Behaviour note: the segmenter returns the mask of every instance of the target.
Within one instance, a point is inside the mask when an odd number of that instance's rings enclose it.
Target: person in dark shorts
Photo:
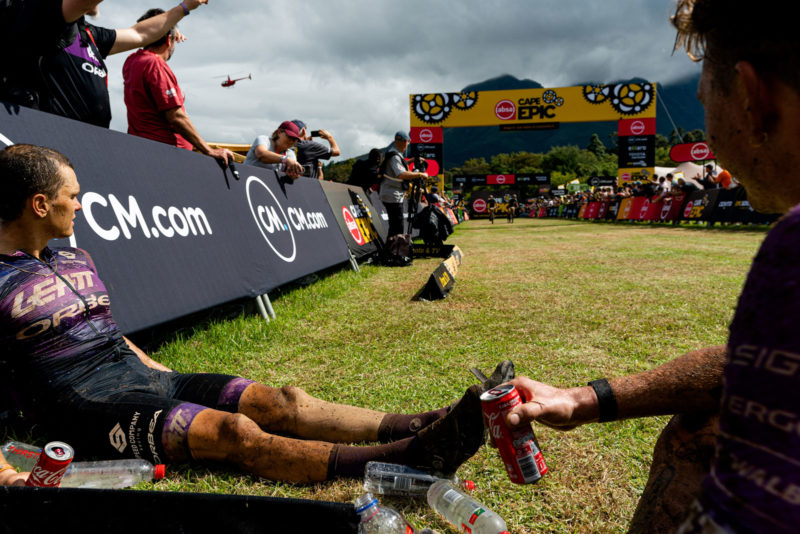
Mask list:
[[[488,198],[486,203],[487,209],[489,216],[490,223],[493,224],[497,204],[494,196],[490,194]]]
[[[516,214],[519,208],[519,203],[516,194],[512,194],[510,198],[507,205],[508,209],[507,219],[509,223],[513,223]]]
[[[453,407],[410,415],[386,413],[320,401],[296,387],[272,388],[241,377],[216,374],[183,374],[156,363],[123,336],[111,314],[109,296],[88,253],[78,248],[49,249],[48,241],[72,235],[80,188],[71,164],[62,154],[50,149],[28,145],[15,145],[0,151],[0,288],[0,376],[2,390],[53,438],[66,441],[81,455],[108,458],[143,458],[155,463],[206,460],[226,461],[245,471],[265,478],[298,482],[320,481],[340,476],[362,476],[366,461],[376,460],[400,463],[448,474],[473,455],[483,443],[484,431],[479,396],[484,387],[473,385]],[[499,365],[493,380],[498,384],[513,377],[513,366]],[[379,441],[380,445],[361,447],[343,445],[347,443]]]
[[[513,382],[533,401],[513,410],[506,420],[510,425],[532,420],[566,431],[584,424],[655,415],[675,414],[656,443],[649,477],[628,532],[735,533],[797,532],[800,521],[800,337],[797,306],[800,294],[800,153],[796,149],[800,140],[800,38],[793,30],[795,21],[774,15],[784,4],[772,0],[756,3],[743,0],[680,0],[673,21],[678,30],[677,45],[684,46],[692,57],[703,60],[698,96],[705,110],[706,133],[715,154],[741,181],[754,210],[785,214],[769,231],[754,259],[731,323],[727,345],[694,351],[644,373],[608,380],[594,380],[588,386],[560,389],[522,377]]]

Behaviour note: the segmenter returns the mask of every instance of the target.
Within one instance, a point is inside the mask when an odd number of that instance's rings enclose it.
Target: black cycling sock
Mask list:
[[[414,436],[416,432],[432,423],[447,414],[449,407],[415,414],[387,414],[381,421],[378,431],[378,441],[382,443],[386,443]]]

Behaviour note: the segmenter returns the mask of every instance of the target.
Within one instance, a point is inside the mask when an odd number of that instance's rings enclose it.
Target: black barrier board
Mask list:
[[[380,211],[373,206],[371,198],[366,194],[362,188],[334,182],[324,182],[320,182],[335,219],[339,225],[348,247],[356,258],[360,259],[377,251],[376,238],[384,227],[380,222],[374,225],[371,219],[380,219]],[[360,206],[356,196],[357,194],[369,211],[368,215]],[[380,238],[385,241],[385,232]]]
[[[717,198],[720,190],[716,189],[702,190],[692,192],[688,195],[683,207],[682,216],[683,220],[692,221],[708,220],[712,213],[716,204]]]
[[[455,245],[442,245],[438,246],[434,245],[427,245],[419,243],[412,243],[413,257],[437,257],[446,258],[450,256],[453,252]]]
[[[436,300],[445,298],[453,288],[458,268],[463,259],[463,255],[457,245],[450,256],[439,264],[430,276],[425,285],[414,297],[415,300]]]
[[[218,533],[252,534],[268,532],[319,532],[348,534],[357,532],[359,519],[352,504],[255,496],[154,491],[19,487],[0,487],[0,510],[4,532],[39,534],[43,532],[63,532],[131,534],[195,534]]]
[[[346,243],[317,180],[303,178],[288,183],[271,170],[239,165],[240,181],[221,169],[214,159],[171,146],[28,109],[0,108],[0,141],[14,143],[29,143],[51,147],[64,153],[74,165],[81,187],[82,210],[76,217],[74,243],[91,254],[108,289],[116,321],[124,332],[131,332],[239,298],[261,294],[296,279],[349,260]]]

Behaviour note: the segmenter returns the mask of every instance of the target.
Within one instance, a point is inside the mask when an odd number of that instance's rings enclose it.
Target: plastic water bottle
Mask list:
[[[10,441],[0,446],[0,450],[8,463],[22,471],[30,471],[36,463],[41,452],[42,448],[32,445],[16,441]]]
[[[440,478],[404,465],[379,462],[368,462],[365,467],[364,486],[366,491],[383,495],[392,495],[410,497],[425,496],[430,486]],[[468,490],[474,489],[474,482],[467,480],[462,481],[456,477],[449,480],[454,484]]]
[[[138,459],[126,459],[120,460],[72,462],[68,468],[59,487],[119,489],[129,487],[147,480],[159,480],[165,477],[165,466],[161,464],[154,466],[146,460]],[[41,452],[41,447],[15,441],[9,441],[0,447],[4,457],[8,463],[22,471],[30,471],[35,464]]]
[[[358,530],[359,534],[414,534],[414,530],[405,520],[400,513],[390,507],[384,506],[380,506],[377,499],[370,493],[366,493],[356,499],[355,504],[356,512],[360,515],[361,519]]]
[[[162,464],[154,465],[144,459],[124,459],[120,460],[74,462],[70,465],[61,482],[60,487],[118,489],[130,487],[144,481],[164,479],[166,467]]]
[[[508,534],[506,523],[500,516],[488,509],[455,486],[449,480],[440,480],[431,485],[427,494],[428,503],[433,509],[458,528],[461,532],[476,534]]]

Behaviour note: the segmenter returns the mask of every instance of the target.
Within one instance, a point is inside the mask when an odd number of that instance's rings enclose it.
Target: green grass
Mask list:
[[[460,226],[448,242],[457,244],[466,255],[449,298],[436,302],[411,301],[440,259],[417,259],[411,268],[362,267],[362,272],[339,271],[310,286],[272,293],[277,319],[268,324],[252,313],[206,323],[155,349],[152,357],[179,371],[223,372],[251,377],[270,385],[297,385],[326,400],[390,411],[419,411],[451,403],[474,381],[467,368],[477,366],[489,372],[500,359],[514,359],[518,373],[561,386],[581,385],[596,377],[612,377],[645,370],[693,349],[724,343],[735,304],[750,262],[764,234],[764,228],[720,229],[519,219],[514,225],[475,220]],[[512,532],[624,532],[645,483],[653,445],[665,417],[587,426],[565,434],[536,425],[536,432],[551,470],[537,485],[517,486],[509,482],[495,450],[484,448],[458,472],[477,483],[476,497],[505,518]],[[141,486],[158,490],[220,492],[351,502],[361,492],[360,481],[346,480],[314,485],[295,485],[258,480],[223,467],[192,464],[169,468],[167,480]],[[416,527],[430,527],[456,533],[421,500],[386,499]]]

